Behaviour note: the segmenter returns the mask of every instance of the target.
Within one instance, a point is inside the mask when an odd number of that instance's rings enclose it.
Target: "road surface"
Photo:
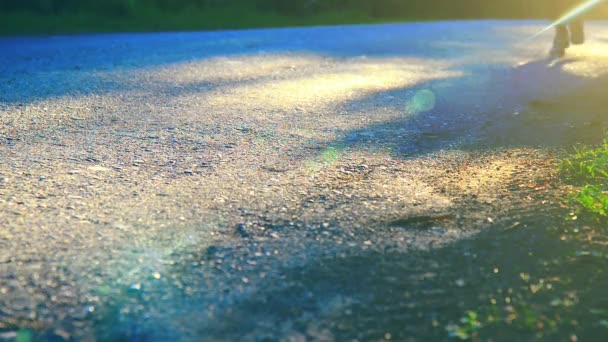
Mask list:
[[[48,340],[241,340],[446,339],[445,326],[461,317],[472,289],[460,274],[476,263],[475,236],[502,229],[541,213],[528,191],[554,170],[551,151],[581,140],[600,141],[606,123],[597,116],[602,103],[603,75],[608,69],[608,25],[592,23],[588,45],[572,49],[570,57],[551,65],[545,59],[551,36],[525,42],[545,22],[473,21],[192,33],[124,34],[0,39],[0,340],[23,336]],[[575,96],[582,88],[590,102]]]

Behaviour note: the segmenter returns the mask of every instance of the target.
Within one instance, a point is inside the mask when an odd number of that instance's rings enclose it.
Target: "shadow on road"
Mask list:
[[[387,338],[402,341],[447,340],[448,332],[467,324],[458,320],[469,311],[476,313],[481,327],[470,332],[482,339],[518,340],[527,339],[556,340],[575,335],[582,340],[600,341],[606,334],[606,328],[601,325],[607,314],[608,301],[600,284],[608,282],[608,260],[601,254],[590,253],[601,246],[578,241],[585,231],[573,230],[573,226],[563,220],[563,209],[522,204],[512,210],[508,219],[473,237],[437,248],[403,252],[387,243],[383,251],[353,249],[342,254],[323,258],[303,266],[278,270],[280,277],[259,285],[255,292],[221,310],[209,311],[213,299],[189,299],[188,309],[177,314],[184,330],[175,327],[176,322],[157,322],[144,328],[125,319],[120,320],[118,311],[97,322],[97,336],[125,341],[158,340],[185,333],[211,340],[379,340]],[[530,192],[526,194],[534,197],[533,203],[544,198]],[[209,254],[200,254],[194,259],[209,260]]]
[[[502,340],[520,340],[532,337],[547,339],[575,335],[584,340],[601,340],[607,332],[600,324],[601,318],[592,313],[593,309],[606,309],[608,301],[597,284],[608,281],[608,275],[605,271],[608,262],[605,258],[574,257],[576,245],[559,240],[559,219],[550,220],[545,212],[523,218],[522,226],[516,229],[496,227],[473,238],[428,252],[392,253],[390,249],[382,253],[364,252],[352,257],[326,259],[299,269],[288,270],[278,291],[271,288],[257,293],[225,315],[205,326],[199,333],[236,339],[266,336],[270,339],[302,336],[331,340],[379,340],[388,335],[398,341],[445,340],[447,326],[461,323],[454,319],[463,316],[467,310],[476,311],[484,325],[490,317],[498,322],[480,333],[481,339],[498,337]],[[573,303],[564,305],[560,302],[569,300]]]
[[[410,158],[441,150],[463,149],[468,151],[493,148],[528,147],[569,147],[578,143],[595,144],[600,143],[608,126],[608,118],[604,115],[608,102],[605,92],[608,86],[608,74],[603,73],[590,76],[580,76],[563,70],[569,66],[585,63],[585,58],[569,58],[550,65],[546,60],[535,61],[517,67],[493,70],[486,81],[480,82],[475,79],[476,75],[450,80],[433,81],[410,88],[391,91],[387,93],[375,94],[353,103],[345,104],[346,108],[367,107],[382,107],[404,112],[403,118],[373,125],[345,133],[346,138],[336,144],[356,148],[381,148],[391,150],[393,156]],[[418,94],[429,90],[436,98],[433,108],[419,113],[407,113],[407,109]],[[386,101],[387,96],[394,101]]]

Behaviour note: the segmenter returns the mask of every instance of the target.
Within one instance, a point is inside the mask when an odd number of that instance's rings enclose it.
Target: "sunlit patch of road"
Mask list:
[[[453,77],[462,76],[459,72],[446,70],[450,66],[434,61],[428,61],[405,59],[384,60],[380,59],[370,59],[368,60],[342,60],[332,61],[331,66],[320,70],[321,72],[285,80],[275,80],[220,90],[220,94],[209,97],[208,102],[215,107],[232,106],[245,109],[258,108],[279,109],[322,110],[321,106],[330,107],[348,101],[352,101],[368,94],[396,89],[412,87],[422,82]]]

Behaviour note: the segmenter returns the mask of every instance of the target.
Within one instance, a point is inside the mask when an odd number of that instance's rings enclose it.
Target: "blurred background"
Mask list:
[[[289,0],[103,0],[0,0],[0,34],[6,35],[25,34],[41,34],[97,32],[198,30],[317,25],[455,19],[500,18],[546,18],[551,15],[554,0],[504,0],[500,1],[472,0],[304,0],[297,1]],[[606,17],[608,11],[604,9],[593,14],[597,18]]]

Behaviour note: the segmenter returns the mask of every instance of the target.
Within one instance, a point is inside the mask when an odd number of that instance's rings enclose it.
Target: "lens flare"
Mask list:
[[[565,24],[573,20],[587,12],[595,7],[605,0],[589,0],[575,7],[557,20],[534,35],[528,39],[533,39],[554,28],[557,26]]]
[[[415,114],[429,111],[435,108],[436,104],[436,95],[432,90],[428,89],[424,89],[417,92],[407,103],[406,108],[407,112],[411,114]]]

